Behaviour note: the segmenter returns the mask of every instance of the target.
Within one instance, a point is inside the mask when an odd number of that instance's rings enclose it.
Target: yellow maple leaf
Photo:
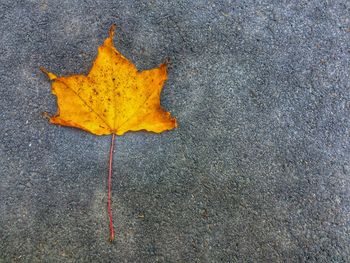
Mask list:
[[[109,29],[109,36],[99,48],[97,57],[88,75],[75,75],[64,77],[59,77],[52,73],[42,69],[52,81],[52,93],[57,96],[58,109],[58,113],[49,119],[51,123],[79,128],[90,132],[97,135],[113,134],[121,135],[128,131],[132,131],[145,130],[158,133],[176,127],[176,119],[171,117],[170,113],[163,110],[160,104],[160,96],[163,85],[167,78],[166,64],[164,63],[157,68],[152,69],[139,72],[133,64],[127,59],[114,47],[113,40],[115,25]]]
[[[111,183],[113,154],[115,135],[121,135],[129,131],[145,130],[158,133],[177,127],[176,119],[172,117],[169,112],[164,111],[160,104],[160,93],[167,78],[166,63],[162,64],[156,68],[139,72],[133,64],[121,54],[114,46],[113,41],[115,25],[109,29],[109,36],[98,49],[98,54],[88,75],[76,75],[59,77],[43,68],[40,69],[52,80],[52,93],[57,96],[58,110],[57,114],[50,118],[50,123],[79,128],[97,135],[103,135],[112,134],[109,156],[108,191],[108,208],[110,235],[110,241],[114,240],[114,231],[111,208]]]

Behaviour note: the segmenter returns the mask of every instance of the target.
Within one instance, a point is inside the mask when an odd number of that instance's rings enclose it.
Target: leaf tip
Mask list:
[[[167,79],[167,70],[168,66],[167,62],[163,62],[165,63],[160,64],[159,69],[161,73],[162,77],[163,75],[165,80]]]
[[[39,67],[39,68],[43,73],[47,75],[47,76],[50,80],[54,80],[58,77],[56,75],[48,71],[43,67]]]
[[[114,37],[115,30],[116,28],[116,24],[112,24],[109,30],[109,38],[113,39]]]
[[[174,128],[178,128],[178,123],[176,118],[173,118],[174,124]]]
[[[49,122],[51,118],[52,117],[49,113],[45,111],[46,112],[42,112],[42,114],[41,114],[43,118],[47,119]]]

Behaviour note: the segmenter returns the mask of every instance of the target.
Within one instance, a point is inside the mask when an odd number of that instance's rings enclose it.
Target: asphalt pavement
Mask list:
[[[350,2],[345,0],[285,1],[236,1],[226,0],[172,1],[32,0],[0,0],[0,262],[350,262],[350,8]],[[169,58],[168,78],[161,96],[162,105],[178,119],[179,128],[160,134],[142,132],[131,132],[117,138],[113,167],[112,206],[116,230],[116,242],[108,243],[107,190],[108,155],[110,136],[96,136],[78,129],[50,125],[41,112],[56,113],[56,98],[51,94],[49,81],[38,67],[42,66],[58,75],[87,74],[113,22],[117,25],[115,40],[116,47],[141,70],[153,68]]]

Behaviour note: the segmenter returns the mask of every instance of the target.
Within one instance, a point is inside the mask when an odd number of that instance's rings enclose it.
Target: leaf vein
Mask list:
[[[97,116],[101,119],[101,121],[105,123],[106,125],[110,130],[112,132],[113,129],[110,126],[105,119],[100,116],[100,114],[93,109],[91,105],[90,105],[80,96],[78,92],[77,92],[63,81],[61,80],[56,79],[56,81],[58,81],[62,83],[76,95],[84,104],[86,106]]]

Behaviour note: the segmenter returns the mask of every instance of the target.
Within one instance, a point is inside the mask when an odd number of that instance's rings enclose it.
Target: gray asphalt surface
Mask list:
[[[0,262],[350,262],[350,91],[350,1],[231,1],[227,0],[217,1],[77,1],[24,1],[0,0]],[[60,75],[88,72],[96,55],[97,48],[104,40],[112,23],[118,24],[115,42],[119,50],[141,70],[151,68],[170,58],[169,78],[162,94],[162,105],[178,118],[179,128],[159,135],[145,132],[130,133],[116,139],[113,181],[113,211],[117,235],[114,244],[108,244],[108,219],[106,210],[107,170],[110,136],[96,136],[77,129],[50,125],[41,115],[42,111],[56,112],[56,99],[50,92],[50,82],[39,70],[40,65]]]

